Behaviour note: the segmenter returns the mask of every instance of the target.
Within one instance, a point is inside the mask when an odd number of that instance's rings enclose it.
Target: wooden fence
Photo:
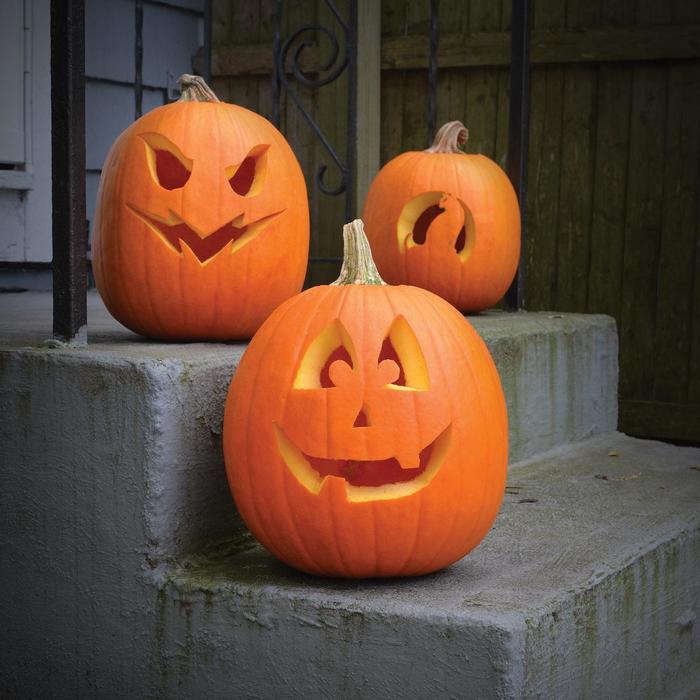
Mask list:
[[[695,0],[534,0],[525,282],[526,309],[608,313],[617,319],[620,335],[620,428],[633,434],[700,442],[700,88],[700,3]],[[486,154],[504,166],[507,143],[510,0],[441,0],[439,20],[438,123],[459,118],[470,128],[469,150]],[[402,151],[426,148],[428,1],[381,0],[381,163]],[[272,1],[214,1],[214,85],[222,97],[269,115],[271,110]],[[312,191],[312,257],[339,256],[343,204]],[[340,80],[315,93],[299,91],[336,147],[343,149],[345,83]],[[320,145],[293,106],[285,104],[281,124],[310,180],[318,165],[326,161]],[[285,18],[287,31],[316,19],[332,26],[333,20],[318,0],[286,1]],[[336,273],[336,263],[319,261],[310,266],[309,283],[325,282]],[[323,45],[307,50],[310,66]]]

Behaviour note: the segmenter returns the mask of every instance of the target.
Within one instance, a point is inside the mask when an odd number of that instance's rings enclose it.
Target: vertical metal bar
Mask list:
[[[357,151],[357,82],[358,60],[357,52],[358,14],[358,5],[357,0],[350,0],[349,4],[348,29],[346,36],[346,48],[348,60],[348,88],[347,111],[347,147],[345,175],[345,190],[346,196],[345,221],[350,222],[360,214],[356,214],[357,204],[355,200],[355,186]]]
[[[428,90],[428,109],[427,118],[428,138],[427,143],[428,147],[432,144],[436,131],[437,103],[437,62],[438,40],[438,24],[439,0],[430,0],[430,20],[429,49]]]
[[[517,194],[521,213],[521,248],[519,266],[512,284],[507,293],[505,299],[507,306],[514,310],[523,308],[525,300],[524,260],[526,229],[526,180],[530,97],[529,82],[530,0],[513,0],[512,7],[510,90],[509,135],[507,159],[507,172]]]
[[[211,84],[212,41],[212,21],[213,17],[212,10],[212,0],[205,0],[203,22],[204,22],[203,41],[203,76],[207,84]]]
[[[283,5],[282,0],[276,0],[274,5],[273,14],[273,24],[274,28],[273,43],[273,60],[272,83],[272,122],[279,130],[281,121],[280,114],[281,84],[280,75],[280,71],[284,70],[284,66],[280,66],[281,60],[281,51],[282,13]]]
[[[135,105],[135,119],[141,118],[143,112],[143,81],[142,77],[143,71],[143,0],[135,0],[135,74],[134,83]]]
[[[85,343],[87,339],[87,321],[86,298],[87,286],[85,180],[85,91],[84,71],[85,55],[84,30],[84,0],[51,0],[51,110],[52,132],[52,234],[53,256],[53,336],[61,341],[73,343]]]

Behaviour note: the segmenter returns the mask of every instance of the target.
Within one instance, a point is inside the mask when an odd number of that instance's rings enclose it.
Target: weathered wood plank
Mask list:
[[[438,44],[438,74],[437,97],[437,128],[448,121],[456,120],[465,121],[466,117],[466,108],[468,71],[458,68],[443,67],[440,61],[440,46],[444,36],[452,32],[467,36],[470,26],[470,14],[468,6],[461,0],[441,0],[439,5],[438,20],[439,39]]]
[[[687,59],[700,57],[700,24],[633,27],[582,28],[576,31],[533,30],[531,42],[531,63],[536,64],[591,63],[618,61],[650,61],[662,59]],[[440,68],[465,68],[479,66],[505,66],[510,64],[510,32],[492,32],[473,32],[468,34],[444,33],[440,36],[438,62]],[[272,69],[272,58],[269,44],[236,43],[214,46],[212,53],[212,72],[213,76],[232,75],[268,75]],[[387,36],[382,37],[381,56],[381,69],[428,69],[429,40],[426,35]],[[318,46],[311,46],[302,53],[302,64],[310,70],[318,63]]]
[[[693,404],[621,399],[619,403],[620,425],[624,427],[624,431],[633,436],[681,441],[698,442],[698,426],[700,426],[700,403]]]
[[[358,0],[358,10],[357,107],[356,111],[357,121],[355,200],[355,217],[360,217],[365,197],[371,182],[378,172],[380,159],[380,113],[381,109],[380,90],[381,73],[380,64],[380,6],[375,0]]]
[[[289,94],[290,89],[294,92],[306,110],[314,120],[318,118],[317,110],[320,97],[318,93],[292,79],[289,90],[283,88],[281,97],[285,107],[282,113],[281,130],[294,150],[306,179],[309,197],[311,232],[310,255],[316,255],[318,243],[317,211],[318,205],[318,193],[315,189],[313,179],[316,166],[316,155],[317,140],[302,113],[294,103]],[[284,25],[283,41],[302,26],[314,23],[317,18],[317,0],[298,0],[294,2],[284,3],[283,21]],[[314,33],[304,33],[303,40],[313,40]],[[291,51],[287,61],[292,60]]]
[[[231,14],[232,5],[230,0],[213,0],[212,5],[212,45],[217,46],[227,44],[230,30]]]
[[[693,277],[693,250],[698,233],[695,219],[700,180],[700,64],[670,67],[668,77],[668,99],[665,141],[665,163],[663,173],[663,217],[658,262],[657,304],[655,325],[653,398],[662,401],[684,401],[687,393],[690,345],[690,326],[688,322],[691,312]],[[697,430],[700,436],[700,422]]]
[[[659,0],[636,0],[635,17],[635,24],[640,26],[649,25],[662,25],[670,22],[672,14],[671,2],[659,2]]]
[[[274,25],[274,3],[270,0],[260,0],[259,36],[261,43],[267,43],[272,54],[272,48],[275,28]],[[271,121],[273,112],[272,97],[272,75],[268,76],[260,76],[258,83],[258,104],[257,111]]]
[[[566,15],[567,3],[560,0],[535,0],[532,11],[533,15],[532,20],[532,24],[533,32],[560,30],[566,26]]]
[[[427,127],[427,76],[422,72],[412,72],[406,72],[403,82],[403,104],[401,117],[402,125],[402,139],[400,152],[408,151],[423,150],[427,147],[426,141]]]
[[[528,239],[526,250],[526,309],[554,309],[555,303],[557,272],[558,222],[562,165],[561,160],[561,145],[563,122],[564,69],[544,67],[532,72],[532,93],[538,98],[537,107],[531,115],[531,133],[534,137],[530,145],[530,157],[528,207]]]
[[[588,274],[590,258],[590,233],[595,153],[597,71],[591,66],[566,66],[564,84],[564,104],[561,155],[562,168],[559,195],[557,289],[556,304],[558,309],[574,311],[585,310],[588,288]],[[574,30],[597,23],[599,15],[599,5],[580,0],[567,5],[566,25]]]
[[[248,41],[252,38],[258,43],[259,37],[259,16],[260,6],[259,1],[245,3],[231,3],[226,41],[237,44]],[[229,75],[226,85],[226,94],[220,97],[225,100],[253,110],[258,110],[258,78],[247,75]],[[216,76],[213,70],[211,75]],[[272,52],[268,46],[268,52]]]
[[[501,168],[505,169],[506,165],[509,134],[509,101],[510,67],[499,67],[497,71],[498,88],[495,149],[494,158]],[[501,31],[510,31],[512,12],[512,0],[502,0],[501,22],[500,27]],[[534,104],[531,99],[531,109]]]
[[[318,260],[342,256],[342,226],[345,221],[345,211],[346,193],[330,195],[324,193],[315,185],[315,176],[320,167],[326,166],[327,171],[323,181],[328,187],[335,187],[340,181],[340,172],[318,137],[314,135],[311,129],[307,129],[314,153],[313,165],[308,174],[312,195],[310,199],[312,222],[310,261],[305,286],[310,286],[329,283],[339,275],[340,262],[330,262]],[[321,130],[342,162],[347,162],[347,145],[348,73],[346,69],[340,77],[328,84],[317,89],[315,93],[316,105],[316,120]],[[342,37],[342,30],[325,3],[315,0],[318,23],[332,30],[338,37]],[[343,17],[348,18],[348,2],[343,0],[335,4]],[[324,58],[330,50],[326,44]]]
[[[607,313],[619,319],[622,293],[622,285],[627,178],[632,70],[623,66],[604,66],[599,70],[598,81],[597,124],[595,150],[596,155],[593,181],[594,187],[592,213],[590,266],[586,310],[595,313]]]
[[[696,198],[696,206],[695,229],[696,235],[693,255],[694,261],[691,312],[688,322],[690,326],[690,348],[688,362],[688,380],[687,402],[700,403],[700,198]],[[695,441],[700,442],[700,438],[696,429]]]
[[[597,76],[595,70],[585,67],[568,67],[564,79],[563,118],[565,127],[562,132],[561,151],[561,179],[559,190],[557,265],[557,292],[555,301],[557,309],[567,311],[585,310],[586,306],[590,249],[590,233],[594,162],[595,156],[594,144],[596,123],[595,104],[597,84]]]
[[[527,282],[524,289],[525,307],[532,310],[553,309],[556,286],[557,252],[557,220],[559,204],[559,188],[561,165],[561,148],[564,72],[560,67],[536,66],[531,71],[531,104],[528,163],[528,186],[526,202],[526,217],[528,229],[525,241],[525,275]],[[566,4],[556,0],[538,0],[533,4],[532,31],[558,29],[564,26],[566,18]],[[504,133],[504,147],[507,147],[507,118]]]
[[[531,60],[532,64],[597,62],[695,58],[700,56],[700,27],[696,24],[646,27],[596,28],[581,28],[575,31],[533,30],[531,40]],[[440,67],[463,67],[508,65],[510,61],[510,34],[506,32],[473,32],[465,36],[446,34],[440,38],[439,63]],[[382,42],[382,68],[422,69],[427,68],[428,40],[426,36],[409,35],[402,37],[385,37]]]
[[[605,26],[614,27],[626,27],[634,24],[635,7],[635,3],[628,0],[605,0],[601,5],[600,11],[601,15],[601,24]]]
[[[402,120],[400,116],[403,102],[403,84],[405,71],[381,71],[380,83],[381,87],[380,161],[382,165],[400,153],[402,140]],[[397,35],[404,34],[406,30],[406,4],[400,0],[382,0],[381,5],[382,14],[381,21],[382,40],[386,35]]]
[[[470,135],[467,150],[473,153],[480,153],[493,158],[495,155],[498,106],[499,69],[494,67],[479,67],[468,71],[467,80],[465,124],[468,126]],[[493,0],[471,0],[469,7],[469,22],[471,31],[500,31],[502,9],[501,2],[493,2]]]
[[[663,170],[667,75],[665,66],[635,67],[633,78],[626,212],[622,300],[620,320],[620,346],[623,359],[620,370],[620,393],[627,399],[648,399],[653,380],[654,346],[653,342],[656,307],[657,261],[661,223],[663,188],[659,181]]]
[[[405,75],[403,71],[388,71],[382,73],[381,79],[380,159],[382,166],[401,152],[403,122],[401,118],[401,109],[403,101],[403,93],[404,89],[403,82]]]

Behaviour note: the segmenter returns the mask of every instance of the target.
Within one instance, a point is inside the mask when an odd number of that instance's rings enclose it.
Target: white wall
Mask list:
[[[23,55],[24,83],[23,107],[25,150],[23,163],[19,165],[22,170],[0,170],[0,260],[14,262],[32,261],[47,262],[51,260],[50,234],[51,194],[50,91],[50,23],[49,0],[24,0],[24,51]],[[9,108],[3,105],[0,109],[4,111]]]
[[[16,62],[24,63],[23,108],[18,111],[24,117],[25,137],[25,160],[13,170],[0,169],[0,286],[7,286],[9,271],[1,263],[49,263],[52,257],[51,240],[50,0],[0,0],[0,20],[24,10],[24,26],[0,25],[0,40],[7,49],[1,54],[15,55],[9,47],[24,45],[24,57],[17,55]],[[86,210],[88,220],[92,223],[101,168],[110,144],[135,118],[134,73],[135,12],[133,0],[86,0]],[[182,72],[192,72],[192,57],[203,42],[203,0],[177,0],[153,2],[145,0],[143,15],[143,112],[148,111],[176,95],[176,79]],[[1,106],[0,131],[4,124],[17,122],[17,103],[17,99]],[[0,138],[0,164],[4,160]]]

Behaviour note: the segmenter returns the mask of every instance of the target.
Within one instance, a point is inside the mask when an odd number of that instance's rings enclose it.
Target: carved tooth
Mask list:
[[[396,454],[396,458],[402,469],[414,469],[420,467],[420,456],[418,452],[406,450],[407,451]]]

